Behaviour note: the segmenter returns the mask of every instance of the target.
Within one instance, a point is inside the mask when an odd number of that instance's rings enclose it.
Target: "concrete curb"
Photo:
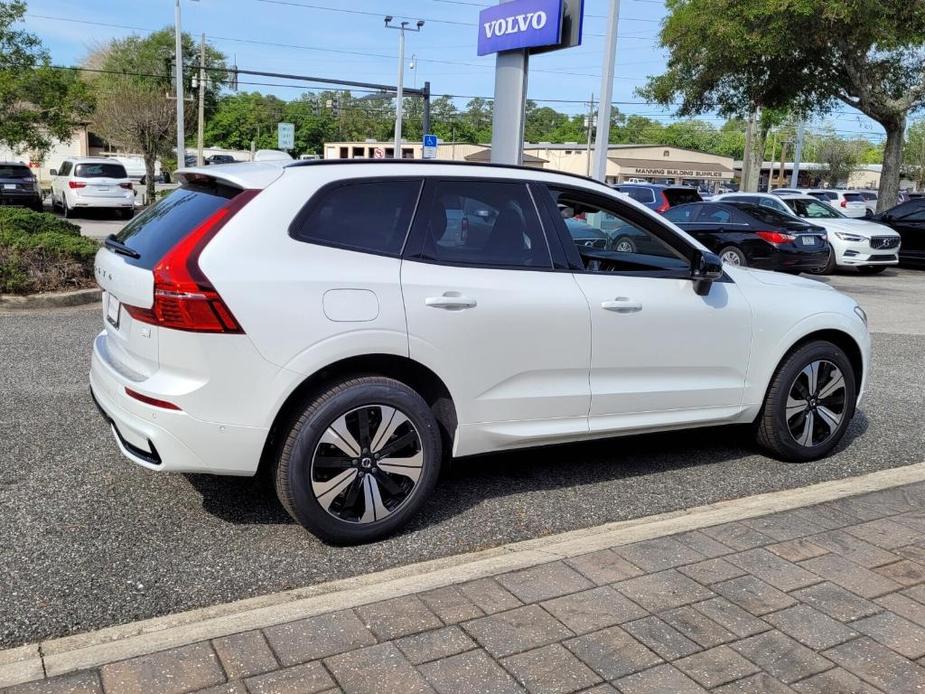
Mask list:
[[[0,651],[0,687],[68,673],[192,643],[411,594],[546,563],[602,549],[787,510],[884,489],[925,481],[925,462],[859,476],[738,499],[519,542],[487,550],[418,563],[360,576],[107,628],[101,630]]]
[[[98,288],[91,288],[65,292],[56,292],[42,293],[23,296],[15,295],[0,295],[0,309],[18,310],[23,309],[39,309],[58,308],[78,306],[97,302],[101,300],[102,290]]]

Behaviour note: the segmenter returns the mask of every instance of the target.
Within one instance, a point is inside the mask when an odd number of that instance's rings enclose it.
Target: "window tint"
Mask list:
[[[64,176],[69,175],[72,167],[72,162],[66,160],[62,165],[58,173],[60,176]]]
[[[27,179],[32,178],[32,173],[30,169],[23,165],[0,165],[0,178],[13,179]]]
[[[551,268],[551,259],[544,235],[526,186],[522,183],[491,181],[461,181],[437,181],[432,184],[429,209],[422,212],[424,229],[423,257],[433,261],[483,266],[543,268]]]
[[[299,215],[290,230],[291,237],[301,241],[319,243],[355,250],[395,255],[400,253],[409,228],[421,187],[421,180],[396,179],[392,180],[362,181],[339,184],[322,190],[309,204],[305,213]]]
[[[76,165],[74,173],[75,177],[84,178],[127,178],[127,174],[123,165],[115,163],[85,163]]]
[[[696,216],[696,211],[701,206],[693,205],[684,205],[671,208],[662,215],[669,220],[676,223],[683,223],[693,220]]]
[[[668,200],[670,205],[679,205],[692,202],[698,202],[703,200],[696,190],[683,188],[668,188],[662,191],[665,196]]]
[[[760,198],[758,205],[782,212],[787,212],[786,206],[782,204],[779,200],[775,199],[767,198]]]
[[[741,209],[753,217],[764,223],[772,225],[781,225],[785,226],[795,222],[791,216],[763,207],[750,205],[746,207],[744,205]]]
[[[809,195],[825,201],[830,201],[838,199],[838,194],[833,192],[825,191],[814,191],[809,193]]]
[[[699,215],[697,221],[701,223],[711,223],[724,224],[734,222],[733,213],[729,208],[707,205],[702,207]]]
[[[655,195],[653,190],[648,188],[628,187],[617,187],[618,190],[627,194],[633,200],[646,204],[655,202]]]
[[[853,202],[864,202],[864,197],[859,193],[844,193],[843,196],[846,201]]]
[[[242,190],[214,184],[208,185],[185,186],[176,190],[136,217],[116,235],[116,239],[140,254],[140,258],[124,257],[125,262],[150,269],[154,267],[169,250],[198,225],[223,206]]]
[[[759,204],[760,198],[756,196],[746,195],[735,195],[725,199],[730,201],[737,202],[741,202],[755,204]]]
[[[805,218],[830,218],[828,219],[841,218],[844,216],[829,206],[819,201],[802,199],[790,199],[785,200],[786,204],[792,208],[797,216]]]
[[[586,269],[594,271],[616,271],[624,268],[627,262],[646,262],[644,256],[649,258],[658,267],[664,270],[666,258],[671,261],[668,265],[679,268],[688,266],[686,259],[674,249],[621,211],[619,205],[593,202],[583,194],[566,189],[550,189],[556,204],[577,246],[589,246],[595,250],[609,251],[613,254],[602,258],[585,258]],[[584,243],[574,233],[573,228],[584,229],[583,239],[592,231],[596,231],[603,236],[602,243]]]
[[[890,211],[888,214],[891,219],[911,221],[925,221],[925,203],[921,200],[917,199],[912,201],[905,203]]]

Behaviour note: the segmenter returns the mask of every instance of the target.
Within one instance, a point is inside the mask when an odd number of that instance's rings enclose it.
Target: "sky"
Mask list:
[[[396,84],[399,32],[384,29],[383,16],[426,21],[420,33],[408,33],[404,77],[406,86],[420,86],[429,79],[433,94],[458,96],[460,109],[471,96],[492,97],[494,85],[494,56],[476,56],[478,12],[494,0],[181,0],[183,30],[197,37],[202,34],[240,68],[389,84]],[[93,47],[114,38],[156,30],[174,24],[174,0],[29,0],[25,26],[44,41],[56,65],[79,65]],[[528,97],[567,114],[586,113],[590,97],[599,94],[609,0],[585,0],[584,40],[582,46],[530,57]],[[666,53],[657,46],[657,35],[666,11],[662,0],[621,0],[613,99],[621,112],[644,115],[665,123],[675,120],[670,109],[644,103],[634,90],[664,67]],[[882,139],[882,128],[846,105],[824,120],[845,137],[862,136],[878,142]],[[311,88],[305,84],[297,86],[244,85],[240,88],[292,98]],[[724,119],[709,114],[702,118],[719,126]],[[259,81],[282,84],[273,79],[241,77],[242,81]],[[811,126],[818,127],[824,122],[818,118]]]

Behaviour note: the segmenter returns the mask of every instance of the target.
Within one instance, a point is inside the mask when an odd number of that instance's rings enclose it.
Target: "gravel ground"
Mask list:
[[[351,548],[326,547],[291,521],[277,502],[247,479],[155,474],[123,460],[88,396],[86,380],[89,346],[101,323],[98,307],[0,315],[0,503],[0,648],[343,577],[563,531],[923,461],[925,438],[921,415],[925,401],[925,314],[900,300],[908,293],[925,290],[925,273],[892,270],[875,278],[844,274],[829,281],[856,296],[872,315],[872,323],[897,327],[874,335],[875,357],[868,397],[839,452],[825,461],[803,465],[779,463],[756,453],[739,429],[718,429],[637,437],[477,458],[454,466],[418,519],[401,535],[373,545]]]

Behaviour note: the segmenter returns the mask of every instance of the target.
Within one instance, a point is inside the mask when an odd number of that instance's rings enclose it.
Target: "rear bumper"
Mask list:
[[[97,198],[76,198],[71,206],[77,208],[130,208],[134,206],[134,196],[130,197],[108,198],[101,197]]]
[[[255,474],[268,433],[267,429],[203,421],[181,411],[169,410],[149,405],[129,397],[125,391],[126,386],[144,392],[144,384],[131,381],[121,374],[107,361],[104,343],[106,334],[100,334],[94,341],[89,378],[91,394],[98,408],[111,427],[117,444],[123,455],[137,464],[152,470],[173,472],[247,476]],[[148,396],[169,400],[169,395],[145,392]]]
[[[824,266],[828,260],[829,252],[827,247],[821,251],[803,252],[778,249],[766,257],[755,261],[754,266],[761,269],[778,270],[809,270]]]
[[[26,191],[18,192],[8,191],[0,192],[0,205],[23,206],[38,206],[42,205],[42,198],[39,193]]]

